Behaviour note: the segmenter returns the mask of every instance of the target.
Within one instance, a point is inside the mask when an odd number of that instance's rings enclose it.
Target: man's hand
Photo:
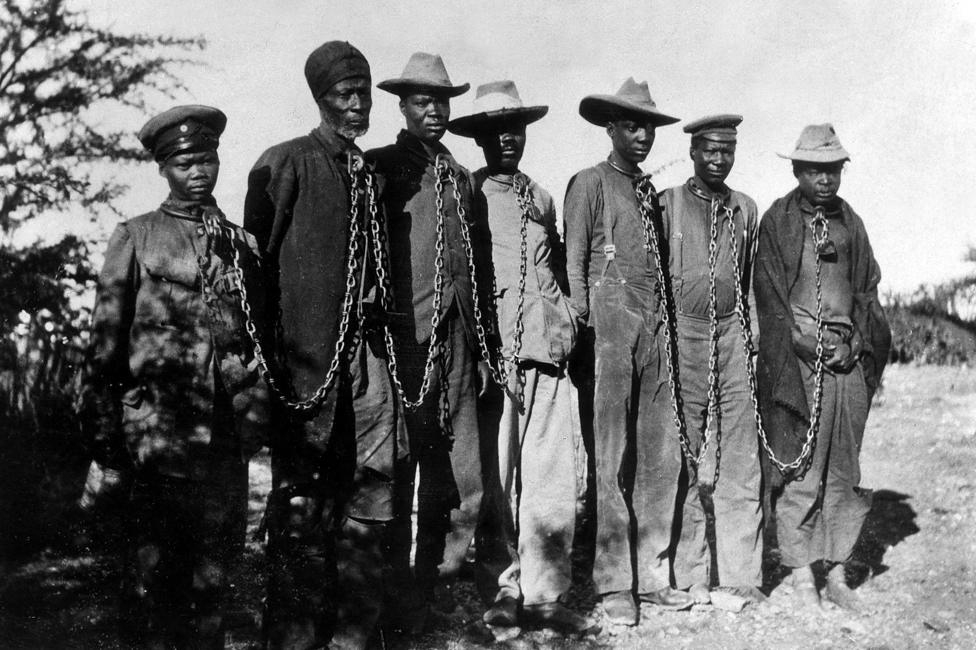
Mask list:
[[[489,364],[482,360],[478,362],[477,368],[478,388],[478,396],[483,397],[486,393],[491,381],[491,374]]]
[[[849,371],[853,367],[857,360],[858,356],[852,346],[846,343],[842,343],[833,348],[832,352],[825,360],[826,367],[834,371],[845,373]]]
[[[103,509],[124,499],[129,486],[129,477],[126,472],[102,466],[97,461],[91,461],[82,495],[77,503],[82,512],[90,512]]]
[[[794,351],[800,359],[808,363],[814,363],[817,359],[817,337],[809,335],[802,335],[798,336],[794,335],[793,342]]]

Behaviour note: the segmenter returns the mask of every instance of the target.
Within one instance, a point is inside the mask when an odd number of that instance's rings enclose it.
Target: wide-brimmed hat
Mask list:
[[[470,88],[470,84],[465,83],[455,87],[451,82],[442,59],[439,55],[422,52],[415,52],[409,59],[400,77],[385,80],[377,84],[378,88],[399,96],[405,95],[418,90],[428,90],[451,97],[457,96],[464,93]]]
[[[850,155],[843,147],[832,124],[826,123],[817,125],[809,125],[805,127],[796,143],[794,151],[790,154],[777,154],[778,156],[795,161],[817,163],[834,163],[850,160]]]
[[[448,125],[448,130],[457,135],[468,137],[475,137],[486,130],[492,125],[501,122],[516,121],[527,124],[537,121],[547,114],[549,106],[524,106],[514,82],[510,80],[501,80],[480,85],[476,91],[472,114],[452,120]]]
[[[646,81],[639,84],[630,76],[623,84],[615,95],[607,95],[597,94],[585,96],[579,106],[579,113],[584,119],[598,126],[603,126],[619,116],[621,112],[634,114],[646,117],[654,126],[659,126],[676,123],[681,119],[659,112],[650,94]]]

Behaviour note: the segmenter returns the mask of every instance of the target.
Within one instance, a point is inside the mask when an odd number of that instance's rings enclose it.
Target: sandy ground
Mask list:
[[[874,505],[848,575],[862,602],[862,611],[855,615],[826,604],[819,614],[793,613],[774,547],[767,550],[768,588],[774,588],[768,602],[734,613],[707,606],[680,613],[661,612],[645,604],[639,627],[616,632],[606,625],[585,580],[574,588],[572,602],[603,626],[601,633],[580,640],[527,629],[506,641],[497,641],[480,622],[481,606],[469,582],[458,586],[459,607],[451,614],[435,616],[430,634],[408,641],[385,638],[387,648],[792,648],[796,647],[915,648],[976,648],[976,382],[976,369],[894,366],[885,375],[885,387],[872,412],[862,454],[862,486],[875,490]],[[118,572],[114,556],[95,550],[46,550],[25,562],[9,563],[0,575],[0,648],[121,648],[115,634]],[[262,553],[260,544],[251,542],[242,572],[236,576],[228,648],[258,648]],[[268,479],[266,463],[252,463],[252,528],[259,518]]]

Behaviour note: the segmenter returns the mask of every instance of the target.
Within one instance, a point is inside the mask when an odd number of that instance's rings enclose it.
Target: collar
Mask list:
[[[200,201],[189,201],[177,199],[171,195],[160,205],[160,210],[167,215],[182,219],[198,222],[202,222],[202,213],[205,207],[216,207],[216,202],[212,195]]]
[[[414,157],[422,161],[426,164],[433,165],[436,155],[440,154],[445,156],[453,163],[453,157],[448,149],[440,142],[435,143],[433,147],[434,151],[433,155],[430,154],[420,139],[405,129],[403,129],[398,133],[396,143],[408,151]]]
[[[320,125],[310,133],[310,136],[324,148],[328,156],[339,163],[344,169],[346,164],[348,155],[350,152],[357,155],[362,156],[362,150],[352,142],[342,137],[335,132]]]
[[[609,155],[606,162],[610,168],[619,173],[633,180],[640,179],[643,175],[642,171],[632,172],[628,171],[615,164]]]
[[[709,202],[709,203],[716,198],[724,204],[728,203],[731,196],[731,189],[727,186],[723,184],[723,188],[720,192],[716,192],[710,189],[704,181],[696,175],[688,179],[685,184],[688,190],[695,196]]]
[[[486,178],[503,185],[510,186],[514,186],[514,178],[515,174],[507,173],[497,173],[495,174],[487,174]]]
[[[811,216],[815,214],[817,207],[810,203],[797,187],[794,191],[797,205],[803,213]],[[829,205],[823,206],[825,216],[829,217],[837,217],[843,215],[843,211],[842,207],[843,201],[840,197],[836,197],[835,201]]]

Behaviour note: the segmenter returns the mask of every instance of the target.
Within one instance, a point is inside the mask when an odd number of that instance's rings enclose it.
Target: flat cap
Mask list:
[[[318,99],[337,83],[346,79],[354,77],[364,77],[371,80],[369,64],[363,54],[355,47],[344,41],[329,41],[316,48],[307,58],[304,70],[306,80],[314,98]]]
[[[744,118],[740,115],[734,114],[721,114],[704,117],[686,124],[683,128],[684,132],[689,134],[694,138],[698,137],[723,142],[736,142],[737,128]]]
[[[137,137],[146,149],[160,162],[180,153],[202,151],[215,151],[219,144],[219,137],[225,129],[227,118],[223,112],[216,108],[203,105],[180,105],[172,108],[150,119],[140,130]]]

